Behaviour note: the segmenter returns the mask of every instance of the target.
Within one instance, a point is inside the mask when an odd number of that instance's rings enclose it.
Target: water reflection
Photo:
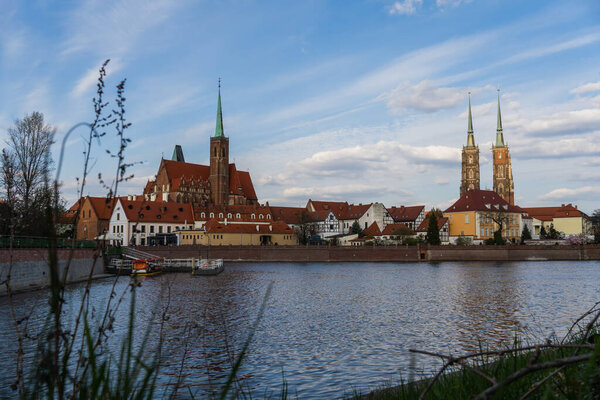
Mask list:
[[[165,342],[159,380],[162,390],[174,387],[180,381],[183,398],[192,393],[198,398],[219,390],[235,358],[247,337],[269,283],[274,282],[273,292],[239,375],[242,385],[256,397],[280,391],[283,371],[291,392],[302,398],[341,397],[354,389],[367,390],[390,380],[431,372],[439,360],[423,357],[411,358],[407,349],[416,348],[455,354],[478,349],[481,344],[494,349],[512,341],[515,333],[535,334],[542,338],[554,331],[562,333],[571,321],[599,298],[600,262],[555,263],[491,263],[395,264],[387,263],[309,264],[231,264],[222,275],[214,277],[192,277],[187,274],[173,274],[145,279],[137,292],[136,337],[142,337],[147,327],[151,327],[151,337],[157,344],[159,328],[163,324]],[[0,397],[10,397],[16,345],[6,297],[0,300],[0,344],[5,351],[0,353]],[[19,316],[32,312],[28,328],[33,332],[40,329],[45,317],[47,304],[44,292],[32,292],[14,298]],[[95,281],[91,296],[95,319],[99,317],[106,306],[113,280]],[[67,313],[74,316],[82,294],[82,286],[72,285],[67,292]],[[115,324],[115,335],[122,337],[127,329],[128,298],[126,294]],[[123,276],[116,283],[117,294],[126,293],[131,279]],[[162,323],[162,314],[169,317]]]

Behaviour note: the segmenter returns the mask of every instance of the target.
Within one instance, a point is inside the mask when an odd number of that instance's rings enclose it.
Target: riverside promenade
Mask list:
[[[214,246],[184,245],[182,246],[136,246],[137,249],[166,258],[220,258],[230,262],[266,261],[271,262],[359,262],[370,261],[393,262],[413,262],[417,261],[430,262],[455,261],[531,261],[600,260],[600,245],[566,246],[562,245],[548,246],[522,246],[518,245],[496,246],[430,246],[426,245],[410,246],[375,246],[353,247],[327,246]]]

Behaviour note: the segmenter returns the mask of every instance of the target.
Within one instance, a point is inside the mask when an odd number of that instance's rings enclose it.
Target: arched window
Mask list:
[[[237,213],[236,216],[237,219],[240,219],[241,217],[240,213]]]
[[[227,216],[228,218],[232,218],[232,214],[230,213],[228,213]]]
[[[498,190],[499,194],[502,195],[503,193],[503,185],[499,185]]]
[[[263,219],[264,218],[263,214],[259,214],[259,219]]]
[[[469,178],[472,179],[473,177],[473,170],[469,170]]]
[[[221,218],[223,218],[223,213],[219,213],[219,218],[223,219]]]
[[[214,218],[214,212],[213,214],[211,211],[210,216],[211,219]]]
[[[501,159],[502,157],[502,153],[499,152],[498,155],[498,159]]]
[[[472,164],[473,162],[473,157],[471,154],[469,157],[469,164]]]
[[[204,212],[201,213],[201,218],[205,218],[206,216]]]
[[[271,215],[269,214],[267,214],[267,219],[271,219]]]
[[[256,217],[254,213],[252,214],[251,215],[251,219],[255,219]]]
[[[503,169],[501,168],[499,168],[498,173],[499,177],[503,177]]]

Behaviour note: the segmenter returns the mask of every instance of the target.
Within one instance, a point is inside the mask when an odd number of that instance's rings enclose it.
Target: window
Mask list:
[[[271,219],[271,215],[269,214],[267,214],[267,219]],[[567,214],[568,216],[568,213]]]
[[[473,156],[469,156],[469,164],[472,164],[473,162]]]
[[[367,229],[368,228],[367,223],[366,221],[365,223],[365,229]]]
[[[171,226],[167,226],[167,233],[171,233]]]
[[[164,226],[160,225],[158,227],[158,233],[163,233],[163,227]]]
[[[119,220],[120,220],[120,213],[117,213],[116,215],[116,219]]]
[[[222,219],[223,217],[223,213],[219,213],[219,218]]]
[[[227,216],[228,218],[232,218],[232,214],[230,213],[228,213]]]
[[[201,214],[201,218],[205,218],[206,216],[205,212],[202,212]]]
[[[264,218],[263,214],[259,214],[259,219],[264,219]]]
[[[211,212],[209,215],[211,219],[214,218],[214,213]]]
[[[255,214],[251,214],[251,219],[255,219]]]
[[[334,230],[334,225],[332,224],[330,224],[330,230]]]
[[[154,231],[154,225],[150,225],[150,233],[154,233],[155,229]]]
[[[141,225],[141,232],[144,233],[145,233],[146,229],[145,231],[145,225]]]
[[[465,214],[465,224],[468,224],[469,222],[469,214]]]
[[[240,213],[236,213],[236,218],[238,219],[242,218],[241,217]]]
[[[480,231],[480,236],[483,237],[484,235],[484,228],[481,228]]]
[[[469,170],[469,178],[472,179],[473,177],[473,170]]]
[[[501,159],[502,157],[502,153],[498,153],[498,159]]]

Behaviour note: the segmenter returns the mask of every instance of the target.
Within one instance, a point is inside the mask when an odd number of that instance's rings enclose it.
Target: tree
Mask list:
[[[400,225],[400,226],[392,231],[392,236],[395,236],[400,239],[403,244],[404,242],[406,237],[410,237],[414,235],[414,231],[407,226],[403,224]]]
[[[546,235],[546,237],[549,239],[559,239],[562,237],[562,233],[556,230],[554,227],[553,223],[552,222]]]
[[[435,212],[429,212],[429,222],[428,229],[426,237],[426,242],[432,245],[441,245],[441,240],[440,240],[438,223],[437,216]]]
[[[351,230],[353,234],[357,234],[359,238],[362,238],[364,235],[363,230],[360,226],[359,222],[356,219],[353,224],[351,226]]]
[[[307,244],[309,239],[316,231],[316,225],[311,215],[307,210],[303,210],[300,216],[300,224],[295,228],[298,238],[300,244]]]
[[[502,235],[503,226],[505,222],[507,222],[508,217],[507,217],[505,212],[499,210],[497,211],[492,211],[484,213],[483,215],[490,218],[497,224],[498,228],[493,235],[493,244],[498,245],[504,245],[506,242]],[[489,244],[492,242],[488,239],[485,244]]]
[[[542,225],[540,231],[540,239],[546,239],[547,235],[547,233],[543,224]]]
[[[15,233],[20,234],[38,235],[42,234],[40,221],[44,219],[48,204],[53,204],[53,190],[50,175],[52,165],[50,149],[53,142],[55,128],[45,123],[43,113],[34,112],[21,120],[17,119],[14,126],[8,129],[8,148],[3,149],[1,161],[2,183],[6,200],[10,209],[10,213],[18,226],[14,226]],[[4,219],[1,223],[11,223]]]
[[[524,243],[525,240],[531,240],[532,238],[532,236],[527,225],[524,225],[524,226],[521,237],[521,243]]]

